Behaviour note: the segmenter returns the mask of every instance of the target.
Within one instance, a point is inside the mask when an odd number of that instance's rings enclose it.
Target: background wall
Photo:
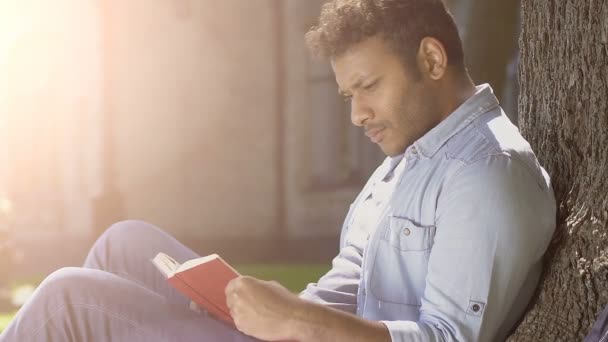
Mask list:
[[[322,1],[318,0],[197,0],[18,1],[0,0],[0,203],[0,224],[23,252],[22,272],[48,272],[61,265],[78,265],[94,239],[113,222],[126,218],[146,220],[160,226],[202,254],[220,252],[232,261],[327,262],[336,254],[342,219],[362,184],[385,156],[350,122],[348,105],[338,96],[333,74],[328,62],[311,60],[304,44],[303,34],[315,23]],[[475,1],[455,0],[449,2],[464,33],[472,21],[468,19]],[[473,73],[485,66],[475,62],[469,67]],[[497,73],[506,72],[504,64]]]

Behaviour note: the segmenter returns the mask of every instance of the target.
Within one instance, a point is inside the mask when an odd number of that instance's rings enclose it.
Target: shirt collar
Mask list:
[[[384,159],[377,172],[377,175],[374,176],[376,181],[381,181],[387,178],[389,174],[393,172],[403,159],[405,155],[405,153],[392,157],[388,156]]]
[[[453,136],[482,114],[487,112],[499,106],[499,103],[493,92],[493,90],[489,84],[484,84],[476,86],[477,92],[469,98],[454,111],[437,125],[412,144],[420,154],[426,157],[431,157]]]
[[[389,172],[395,169],[395,168],[400,162],[403,159],[404,155],[405,154],[400,154],[400,155],[392,157],[389,157],[390,162],[389,163],[388,170]]]
[[[383,174],[382,180],[386,180],[390,174],[392,174],[403,159],[404,158],[404,154],[403,154],[396,156],[392,157],[388,157],[389,161],[388,166]]]

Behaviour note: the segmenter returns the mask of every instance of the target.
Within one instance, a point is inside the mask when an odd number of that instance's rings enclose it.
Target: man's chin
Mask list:
[[[395,157],[403,153],[399,152],[398,152],[393,149],[385,148],[384,147],[380,145],[380,148],[385,155],[389,157]]]
[[[405,149],[406,148],[396,148],[395,146],[391,146],[384,144],[378,144],[378,145],[384,154],[389,157],[395,157],[400,155],[404,153]]]

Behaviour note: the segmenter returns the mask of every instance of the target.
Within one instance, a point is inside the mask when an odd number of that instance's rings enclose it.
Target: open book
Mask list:
[[[226,302],[225,289],[228,283],[233,279],[239,276],[238,272],[216,254],[189,260],[180,264],[171,257],[163,253],[158,253],[152,261],[155,266],[167,277],[169,283],[180,292],[190,298],[203,309],[216,318],[221,320],[234,327],[234,323],[230,315]]]

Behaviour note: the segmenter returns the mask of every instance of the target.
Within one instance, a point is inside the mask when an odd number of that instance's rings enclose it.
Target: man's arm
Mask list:
[[[293,340],[301,342],[317,342],[321,341],[344,342],[372,341],[383,342],[390,342],[391,338],[387,329],[384,324],[362,319],[352,314],[299,298],[277,283],[264,281],[249,277],[241,277],[232,281],[226,289],[227,301],[233,318],[238,329],[245,334],[261,339],[270,341],[281,340]]]
[[[424,293],[421,299],[420,315],[417,322],[399,321],[384,322],[388,327],[394,342],[428,341],[494,341],[506,327],[505,323],[513,324],[517,317],[508,317],[510,313],[522,313],[536,283],[529,276],[539,271],[537,266],[550,241],[555,225],[555,204],[551,190],[541,172],[506,154],[487,157],[461,167],[444,188],[437,204],[436,219],[436,232],[429,260]],[[519,299],[525,286],[529,292]],[[516,307],[520,312],[511,312]],[[516,299],[524,301],[516,304]]]
[[[300,293],[301,298],[350,313],[356,313],[357,307],[357,294],[361,277],[362,254],[363,256],[362,244],[360,241],[361,235],[352,229],[346,229],[352,221],[351,219],[355,214],[358,209],[358,204],[368,193],[369,188],[374,181],[384,174],[390,164],[390,159],[386,158],[384,162],[376,169],[354,202],[346,216],[342,229],[341,236],[340,250],[338,255],[333,259],[332,268],[316,283],[308,284],[305,290]]]
[[[341,249],[338,255],[333,260],[331,269],[315,283],[308,284],[305,290],[300,293],[300,298],[310,301],[321,304],[350,313],[356,313],[357,303],[357,293],[359,285],[361,273],[362,251],[358,251],[355,247],[348,245]]]
[[[437,208],[437,231],[429,262],[426,284],[418,321],[399,320],[376,322],[367,321],[353,315],[304,301],[277,284],[263,282],[249,278],[239,278],[227,288],[229,304],[239,330],[256,337],[268,340],[291,339],[303,341],[391,341],[395,342],[428,341],[489,341],[496,337],[531,269],[539,261],[549,242],[554,228],[555,206],[551,192],[539,177],[518,161],[502,155],[464,166],[446,188]]]

